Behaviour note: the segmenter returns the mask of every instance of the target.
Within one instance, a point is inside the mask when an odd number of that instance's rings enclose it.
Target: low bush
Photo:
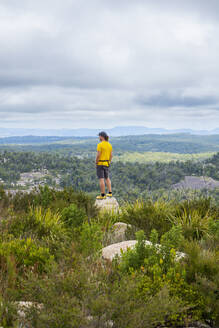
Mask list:
[[[0,294],[0,323],[1,327],[8,328],[15,328],[19,327],[19,324],[18,319],[16,306],[12,303],[7,301],[3,298],[2,298]]]
[[[82,208],[78,208],[77,205],[73,204],[70,205],[70,206],[63,209],[61,213],[61,218],[64,223],[67,227],[74,228],[80,227],[86,219],[86,213],[84,209]]]
[[[83,309],[84,303],[84,294],[87,289],[86,273],[79,269],[74,268],[66,270],[66,268],[59,267],[57,271],[57,269],[52,270],[50,274],[48,274],[46,278],[34,276],[33,274],[29,276],[29,280],[24,282],[23,297],[29,299],[31,294],[32,306],[25,310],[25,317],[20,320],[25,325],[28,323],[37,328],[45,328],[49,327],[58,328],[67,328],[81,327],[87,323],[86,316]]]
[[[24,273],[26,269],[30,268],[30,269],[40,273],[48,271],[50,267],[53,262],[54,258],[50,253],[48,248],[39,246],[31,238],[25,239],[16,239],[0,242],[0,264],[1,266],[8,261],[8,257],[14,259],[16,266],[20,273]]]
[[[147,295],[141,291],[143,274],[136,273],[128,276],[124,275],[116,282],[111,286],[111,290],[109,298],[110,299],[110,303],[105,311],[114,323],[115,327],[125,328],[129,327],[142,328],[167,327],[167,326],[171,327],[172,322],[172,327],[176,327],[176,323],[179,324],[179,316],[185,312],[185,308],[178,298],[171,296],[167,286],[162,287],[155,295]]]
[[[187,277],[187,265],[184,264],[185,259],[183,257],[180,261],[177,257],[177,251],[183,244],[185,242],[182,234],[182,230],[180,226],[173,226],[170,231],[161,236],[160,246],[157,244],[158,240],[158,234],[156,230],[152,230],[150,238],[151,244],[145,243],[145,235],[141,231],[137,233],[137,239],[138,241],[134,249],[129,250],[122,255],[121,263],[119,263],[120,270],[123,272],[128,272],[132,275],[139,275],[138,292],[141,297],[147,299],[160,293],[163,288],[167,288],[170,298],[172,297],[180,303],[183,310],[173,316],[171,314],[167,320],[170,320],[172,325],[176,322],[187,320],[190,315],[197,320],[203,320],[206,314],[207,310],[205,303],[204,295],[199,290],[197,284],[191,285],[189,283],[189,277]]]
[[[6,219],[2,220],[0,227],[1,233],[12,235],[16,238],[26,239],[27,238],[31,238],[39,242],[50,249],[51,253],[57,256],[58,254],[57,252],[60,247],[60,243],[64,242],[68,237],[68,233],[58,213],[53,213],[50,208],[44,209],[41,207],[34,208],[30,208],[28,213],[24,213],[20,216],[12,212],[10,217]]]
[[[47,186],[43,187],[40,187],[28,193],[18,192],[14,197],[6,196],[5,202],[7,201],[9,206],[10,206],[17,212],[28,212],[30,207],[35,207],[39,206],[45,209],[50,208],[55,212],[60,211],[72,204],[76,204],[79,208],[83,208],[89,217],[95,217],[97,214],[97,210],[94,204],[94,200],[83,192],[76,192],[71,188],[67,188],[63,190],[58,190],[50,188]]]
[[[78,244],[79,250],[84,256],[94,255],[100,251],[102,247],[103,233],[101,226],[99,225],[95,222],[90,222],[92,223],[85,222],[81,227],[79,230],[80,235],[79,236]]]
[[[156,229],[158,233],[159,237],[164,233],[168,231],[171,227],[171,223],[169,219],[174,210],[171,203],[166,203],[163,201],[159,200],[153,203],[151,200],[146,201],[137,201],[133,204],[127,204],[123,209],[121,216],[121,220],[127,223],[131,224],[135,226],[139,229],[143,230],[148,238],[152,230],[152,229]]]
[[[194,241],[185,241],[184,250],[188,256],[185,259],[185,265],[186,275],[188,283],[196,287],[199,291],[205,301],[205,310],[203,314],[205,318],[219,323],[219,258],[219,252],[216,250],[203,249],[200,242]]]
[[[208,222],[208,235],[206,239],[208,243],[212,250],[213,249],[217,249],[219,252],[219,219],[213,220],[214,219],[210,219]]]
[[[166,275],[170,267],[174,266],[176,272],[177,267],[181,273],[182,266],[177,260],[176,249],[179,248],[183,240],[182,232],[180,227],[176,226],[177,227],[172,227],[172,229],[161,237],[161,244],[158,244],[158,233],[154,228],[152,231],[149,239],[150,243],[145,242],[145,235],[143,231],[139,231],[136,233],[137,243],[134,248],[135,249],[130,249],[126,252],[122,254],[122,260],[120,264],[119,264],[122,271],[127,271],[140,270],[138,269],[145,267],[144,271],[145,270],[150,270],[154,265],[158,265],[161,270],[162,268],[161,275],[165,274]]]

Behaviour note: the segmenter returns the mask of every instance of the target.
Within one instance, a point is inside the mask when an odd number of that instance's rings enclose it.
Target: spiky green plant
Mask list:
[[[123,207],[121,215],[121,220],[128,223],[134,225],[139,229],[143,229],[148,238],[153,229],[156,229],[159,235],[160,236],[171,228],[171,223],[169,218],[174,212],[174,208],[172,202],[165,202],[162,200],[158,200],[154,202],[152,200],[144,201],[140,200],[139,202],[138,200],[133,204],[127,204]]]
[[[180,225],[182,228],[185,238],[190,239],[197,239],[199,240],[204,236],[208,235],[209,231],[208,227],[210,218],[209,212],[207,212],[203,215],[201,215],[198,209],[192,209],[184,208],[182,212],[178,214],[172,215],[169,217],[172,224],[176,225]]]

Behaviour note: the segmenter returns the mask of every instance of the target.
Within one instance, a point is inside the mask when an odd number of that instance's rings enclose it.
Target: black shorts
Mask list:
[[[107,166],[101,165],[97,165],[96,168],[97,175],[98,179],[105,178],[106,180],[109,176],[109,167]]]

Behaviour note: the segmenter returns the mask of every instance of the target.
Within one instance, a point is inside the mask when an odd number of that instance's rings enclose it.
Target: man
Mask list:
[[[109,177],[109,167],[112,160],[112,147],[108,140],[109,140],[107,133],[103,131],[99,133],[99,136],[100,142],[97,146],[96,164],[97,176],[99,180],[101,195],[96,197],[98,199],[106,199],[106,197],[112,197],[111,182],[110,178]],[[105,194],[105,181],[107,186],[108,192],[109,193]]]

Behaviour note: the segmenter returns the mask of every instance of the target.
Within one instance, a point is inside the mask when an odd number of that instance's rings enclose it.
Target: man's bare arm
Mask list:
[[[110,163],[112,161],[113,155],[111,151],[110,158]]]
[[[97,151],[96,160],[96,164],[98,164],[101,153],[100,151]]]

